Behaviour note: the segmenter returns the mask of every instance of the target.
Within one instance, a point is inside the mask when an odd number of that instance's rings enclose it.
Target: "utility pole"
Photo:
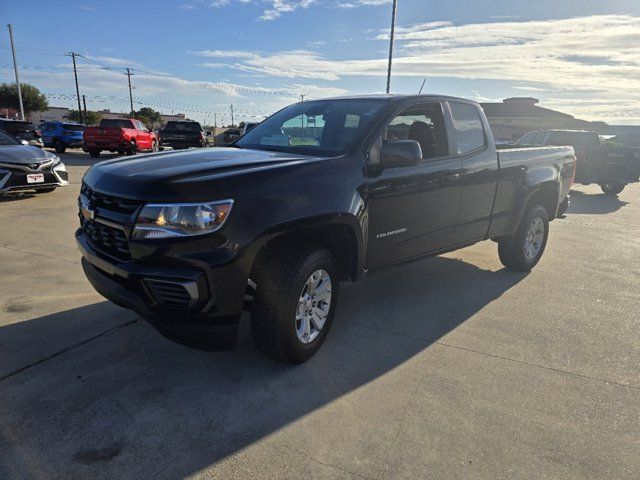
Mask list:
[[[397,9],[397,0],[393,0],[392,13],[392,17],[390,37],[389,56],[388,67],[387,80],[386,93],[389,94],[390,92],[391,70],[392,68],[393,46],[394,43],[395,25]]]
[[[131,115],[135,118],[135,113],[133,104],[132,91],[131,80],[131,76],[134,75],[130,72],[130,68],[126,68],[127,73],[126,74],[128,78],[128,84],[130,100]]]
[[[232,105],[231,103],[231,127],[235,126],[234,119],[233,103]]]
[[[20,85],[17,61],[14,43],[12,28],[11,24],[8,24],[7,26],[9,30],[10,40],[12,52],[14,68],[16,82],[18,95],[20,112],[21,120],[25,120],[23,103],[21,91],[21,85]]]
[[[76,61],[76,57],[80,57],[84,58],[83,56],[75,52],[70,52],[66,55],[72,57],[74,74],[76,91],[77,102],[78,106],[79,122],[84,124],[83,119],[82,110],[80,100],[79,88],[78,81]]]
[[[301,98],[301,102],[304,102],[305,95],[303,94],[301,94],[300,97]]]
[[[84,94],[82,96],[83,101],[84,119],[85,123],[83,124],[87,125],[88,123],[87,111],[86,102],[86,98]]]

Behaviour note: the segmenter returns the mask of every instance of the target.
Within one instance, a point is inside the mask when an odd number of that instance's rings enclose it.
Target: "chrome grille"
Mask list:
[[[84,195],[89,201],[92,207],[102,208],[108,210],[119,213],[128,214],[132,214],[139,207],[141,203],[137,201],[115,197],[100,193],[93,190],[83,183],[81,189],[81,195]]]
[[[90,208],[98,214],[95,218],[86,218],[80,213],[81,226],[87,238],[95,249],[117,259],[124,261],[131,260],[128,239],[124,228],[118,228],[120,222],[126,223],[142,203],[136,201],[115,197],[97,192],[83,183],[81,187],[81,198],[85,198]]]
[[[84,233],[95,248],[109,255],[121,260],[131,260],[129,248],[128,240],[123,231],[119,229],[94,221],[81,218],[81,223]]]

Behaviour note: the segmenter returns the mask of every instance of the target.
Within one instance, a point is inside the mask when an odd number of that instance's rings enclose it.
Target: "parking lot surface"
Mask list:
[[[77,224],[76,204],[82,173],[95,161],[78,151],[64,154],[72,185],[49,194],[0,197],[0,479],[141,478],[339,478],[350,479],[431,478],[479,479],[516,478],[633,479],[640,475],[640,184],[629,186],[617,199],[603,196],[597,186],[575,188],[567,217],[553,222],[547,250],[539,265],[529,274],[508,272],[499,262],[495,243],[488,241],[457,252],[388,269],[361,282],[344,286],[333,328],[320,352],[304,365],[293,367],[266,359],[251,344],[245,319],[237,351],[212,353],[194,351],[166,340],[136,315],[106,301],[94,292],[82,273],[73,234]]]

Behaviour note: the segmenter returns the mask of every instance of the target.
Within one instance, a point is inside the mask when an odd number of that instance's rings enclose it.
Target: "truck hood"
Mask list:
[[[38,163],[50,160],[56,156],[49,152],[36,147],[23,145],[7,145],[5,146],[0,146],[0,163],[22,164],[20,165]]]
[[[219,179],[242,176],[257,171],[286,168],[296,164],[322,160],[321,158],[269,151],[232,148],[206,148],[175,152],[166,152],[126,157],[100,162],[86,172],[84,179],[88,186],[100,192],[125,198],[150,200],[175,199],[182,198],[186,201],[199,199],[198,197],[211,195],[212,182]]]

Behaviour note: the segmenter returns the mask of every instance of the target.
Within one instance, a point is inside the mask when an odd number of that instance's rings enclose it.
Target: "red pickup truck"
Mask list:
[[[85,129],[84,134],[83,150],[88,153],[93,157],[98,157],[102,150],[124,154],[134,155],[139,151],[158,151],[158,139],[155,133],[146,127],[141,121],[133,119],[102,119],[98,127],[89,127]]]

